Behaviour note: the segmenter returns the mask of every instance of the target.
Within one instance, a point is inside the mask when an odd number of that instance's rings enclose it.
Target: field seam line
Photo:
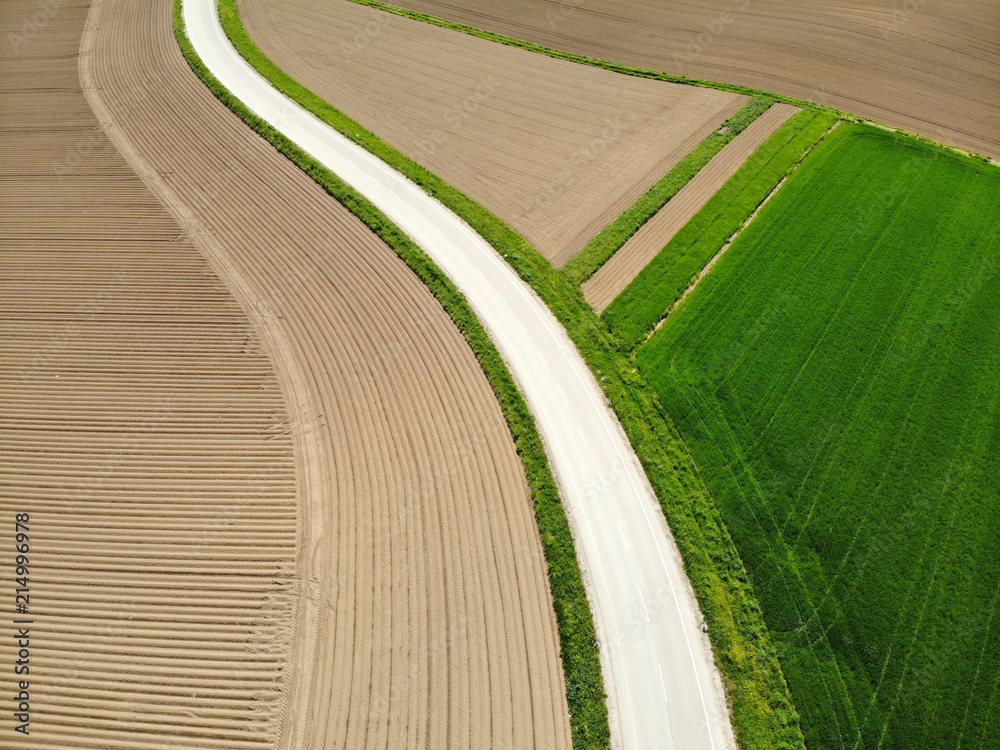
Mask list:
[[[613,302],[671,242],[673,238],[685,228],[726,184],[787,121],[804,110],[795,108],[790,111],[777,109],[791,107],[784,104],[774,103],[714,154],[689,180],[619,247],[582,287],[586,298],[599,315]],[[673,227],[669,232],[660,231],[658,240],[642,242],[648,229],[654,232],[671,216],[677,219],[668,223]],[[782,110],[786,115],[768,131],[760,132],[762,128],[753,129],[755,124],[769,125],[773,118],[768,113],[781,115]],[[757,145],[737,161],[730,158],[748,143]],[[723,173],[712,183],[713,171],[717,174],[721,166]],[[613,286],[611,293],[601,286]],[[615,273],[620,274],[619,280],[615,283]],[[728,241],[732,240],[738,232],[738,228]]]
[[[726,127],[728,122],[766,97],[754,97],[695,146],[645,192],[637,198],[584,246],[567,260],[560,270],[575,284],[582,285],[599,272],[639,230],[669,204],[711,161],[715,156],[773,106],[776,102],[772,101],[766,108],[757,113],[737,132],[720,136],[720,130]],[[657,188],[683,165],[685,160],[702,149],[713,151],[711,156],[664,201],[660,201]],[[591,247],[601,242],[600,238],[628,215],[639,212],[638,208],[649,196],[658,206],[630,232],[604,249]],[[725,139],[718,147],[714,147],[714,140]],[[584,268],[579,270],[575,267],[585,264]],[[588,257],[592,252],[596,257]]]

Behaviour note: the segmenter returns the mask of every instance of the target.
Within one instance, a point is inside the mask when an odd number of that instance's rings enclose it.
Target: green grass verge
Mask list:
[[[815,110],[803,110],[790,119],[759,147],[725,184],[643,269],[603,312],[602,316],[628,351],[635,348],[653,329],[682,294],[694,278],[780,182],[803,158],[835,121],[834,114]]]
[[[638,361],[689,444],[750,572],[782,660],[810,748],[920,748],[926,750],[1000,747],[1000,627],[1000,559],[995,520],[1000,509],[1000,347],[1000,232],[994,208],[1000,204],[1000,169],[865,126],[844,124],[820,145],[686,300],[639,351]]]
[[[770,97],[756,96],[685,156],[662,178],[611,223],[600,232],[563,266],[562,271],[572,283],[580,284],[591,276],[620,249],[631,236],[652,217],[722,149],[774,103]],[[725,133],[718,132],[725,128],[729,131]]]
[[[566,329],[602,385],[649,476],[679,546],[708,625],[717,660],[728,690],[735,732],[744,748],[787,750],[803,748],[802,734],[775,651],[741,562],[684,444],[630,357],[621,354],[603,322],[585,302],[581,289],[550,265],[533,247],[487,210],[388,145],[293,80],[268,61],[245,33],[233,0],[219,0],[220,11],[227,34],[241,54],[275,86],[354,141],[367,148],[443,202],[482,235],[539,294]],[[609,741],[605,705],[601,696],[599,666],[590,637],[580,644],[566,640],[561,619],[560,634],[567,677],[575,748],[606,747]],[[442,302],[446,306],[462,303],[445,278],[437,282],[450,293]],[[563,538],[540,522],[547,555],[549,543]],[[585,600],[575,599],[575,614],[590,613]],[[501,402],[516,398],[522,408],[520,395],[497,392]],[[566,607],[557,603],[557,616],[563,618]],[[558,566],[568,569],[571,564],[567,559]],[[553,581],[553,597],[560,596]]]
[[[178,44],[193,71],[221,101],[367,225],[401,257],[434,294],[462,332],[479,361],[499,401],[526,473],[547,565],[559,633],[574,747],[583,748],[605,748],[609,746],[609,726],[594,624],[580,571],[573,539],[535,422],[494,344],[460,292],[434,262],[368,200],[247,109],[204,67],[185,34],[181,12],[182,0],[175,0],[174,28]],[[243,30],[233,4],[221,2],[228,31]]]

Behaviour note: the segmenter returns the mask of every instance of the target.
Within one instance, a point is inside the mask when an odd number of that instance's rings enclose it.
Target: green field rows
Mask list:
[[[811,750],[826,748],[999,748],[1000,735],[1000,411],[1000,169],[867,126],[846,124],[834,131],[810,156],[680,307],[638,352],[639,364],[683,434],[737,544],[758,595]]]
[[[803,110],[778,129],[672,239],[605,310],[602,317],[629,349],[639,344],[686,289],[692,279],[723,246],[726,241],[765,199],[785,175],[832,125],[836,119],[834,114],[814,110]]]

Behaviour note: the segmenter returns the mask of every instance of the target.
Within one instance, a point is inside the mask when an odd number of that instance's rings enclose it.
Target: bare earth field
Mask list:
[[[350,3],[314,0],[241,0],[239,6],[246,29],[264,53],[288,74],[402,152],[485,206],[516,230],[557,266],[566,261],[747,100],[739,95],[636,78],[553,59]]]
[[[755,87],[826,104],[1000,159],[1000,5],[993,0],[809,0],[690,0],[666,3],[653,0],[402,0],[397,5],[556,48],[630,65],[704,79]]]
[[[659,211],[630,238],[583,286],[585,297],[598,313],[602,312],[611,302],[660,251],[670,240],[704,205],[740,167],[761,144],[766,140],[789,118],[800,110],[790,105],[778,103],[771,107],[717,154]]]
[[[0,746],[55,750],[94,748],[260,748],[277,743],[295,630],[297,507],[296,467],[281,389],[254,327],[200,252],[101,132],[80,88],[76,59],[89,3],[64,3],[33,38],[14,44],[23,22],[38,13],[38,2],[4,3],[0,113],[0,489],[2,565],[8,593],[0,651]],[[14,733],[15,617],[31,619],[28,670],[29,736]],[[28,612],[14,615],[14,515],[28,513]]]
[[[554,615],[525,476],[495,397],[465,340],[421,281],[363,225],[218,103],[189,70],[173,40],[170,1],[97,0],[83,39],[82,86],[61,64],[75,69],[88,4],[63,5],[17,57],[37,77],[3,74],[3,325],[4,367],[4,512],[31,512],[34,538],[32,748],[569,747],[569,727]],[[3,639],[2,711],[11,711],[11,640]],[[28,2],[4,6],[4,17],[16,28],[39,7]],[[3,523],[3,546],[10,550],[12,524]]]
[[[175,199],[188,209],[187,221],[275,343],[275,362],[288,391],[302,487],[303,547],[299,571],[305,583],[282,747],[491,747],[509,745],[569,746],[569,729],[555,624],[541,550],[523,470],[493,392],[462,336],[421,281],[356,219],[216,101],[189,70],[176,47],[170,27],[171,0],[139,5],[128,0],[102,0],[103,12],[95,40],[94,81],[134,160],[167,200]]]

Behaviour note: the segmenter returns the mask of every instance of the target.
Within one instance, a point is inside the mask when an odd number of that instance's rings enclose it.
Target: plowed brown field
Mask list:
[[[402,0],[398,5],[560,49],[631,65],[704,79],[756,87],[833,106],[1000,159],[1000,5],[993,0],[809,0],[704,0],[667,3],[655,0]]]
[[[0,497],[0,559],[8,596],[0,652],[0,746],[52,750],[95,748],[257,748],[276,744],[293,643],[296,594],[296,470],[282,391],[256,332],[234,298],[182,230],[106,139],[82,93],[77,73],[77,53],[89,3],[59,3],[55,15],[42,14],[38,2],[4,2],[0,182]],[[18,513],[28,513],[28,611],[12,616],[30,621],[28,666],[29,723],[25,737],[14,733],[15,626],[11,622],[15,568],[14,521]],[[15,36],[37,17],[47,22],[34,36]]]
[[[585,297],[597,312],[602,312],[613,300],[722,186],[763,142],[792,115],[801,110],[790,105],[779,103],[773,105],[716,155],[659,211],[636,232],[583,286]]]
[[[553,263],[560,266],[746,101],[743,96],[626,76],[549,58],[350,3],[315,0],[240,0],[239,6],[247,31],[264,53],[285,72],[367,128],[492,211],[519,232]]]
[[[554,616],[524,473],[495,397],[463,337],[419,279],[363,225],[218,103],[188,69],[172,37],[170,1],[97,0],[84,39],[80,69],[88,100],[65,69],[54,83],[4,75],[3,240],[4,358],[4,511],[32,513],[34,581],[32,748],[473,747],[569,747],[569,728]],[[74,69],[88,4],[79,2],[61,9],[22,52]],[[10,711],[12,651],[4,638],[2,709]],[[3,8],[14,25],[39,7],[26,1]],[[3,546],[10,550],[12,525],[3,521]]]

